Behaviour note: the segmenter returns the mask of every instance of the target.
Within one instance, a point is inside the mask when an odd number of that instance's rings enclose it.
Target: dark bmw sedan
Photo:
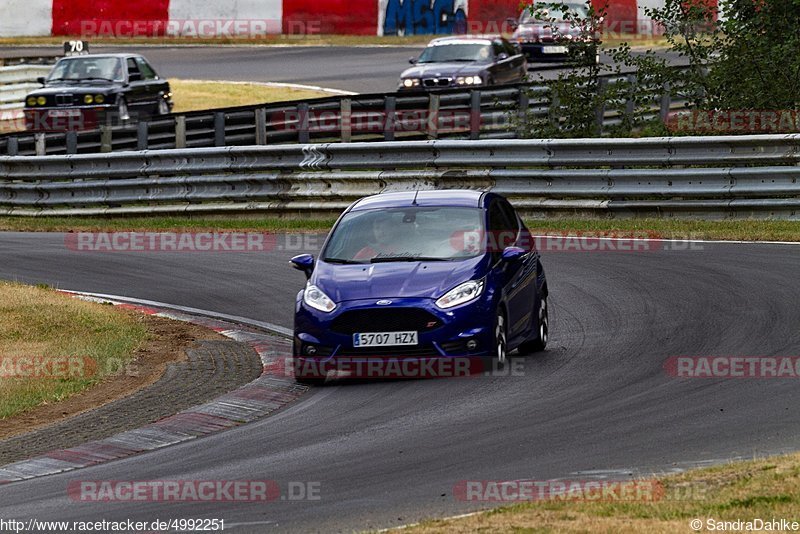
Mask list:
[[[68,57],[58,61],[48,76],[38,80],[44,87],[27,94],[24,110],[27,129],[35,131],[57,131],[91,129],[103,124],[115,124],[134,119],[170,114],[172,107],[170,86],[165,79],[161,79],[143,56],[132,54],[105,54]]]
[[[432,40],[418,58],[410,60],[414,66],[402,72],[398,90],[426,90],[514,83],[524,81],[527,73],[527,63],[519,48],[502,37],[484,37],[452,36]]]
[[[570,56],[583,55],[581,61],[587,63],[599,63],[597,45],[593,36],[587,4],[578,2],[546,3],[538,4],[536,15],[526,8],[520,16],[511,40],[518,43],[526,57],[532,61],[540,62],[555,61],[565,62]]]

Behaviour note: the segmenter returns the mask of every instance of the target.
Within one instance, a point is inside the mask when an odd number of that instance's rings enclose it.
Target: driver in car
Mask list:
[[[368,243],[356,253],[353,259],[358,261],[369,260],[379,256],[390,256],[397,253],[397,240],[399,236],[394,222],[390,216],[384,216],[373,219],[371,229],[372,235]]]

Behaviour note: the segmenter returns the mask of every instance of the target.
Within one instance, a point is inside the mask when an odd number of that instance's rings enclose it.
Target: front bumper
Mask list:
[[[101,105],[66,107],[45,107],[25,108],[24,113],[26,129],[35,132],[55,132],[93,130],[112,120],[116,112],[116,106],[105,104]]]
[[[328,314],[308,308],[299,297],[296,307],[294,345],[295,370],[306,369],[323,374],[327,371],[342,371],[346,374],[374,378],[382,377],[384,372],[392,377],[399,372],[402,377],[419,373],[443,376],[454,373],[460,377],[466,367],[474,372],[476,363],[493,354],[494,334],[494,309],[485,294],[472,302],[447,310],[437,308],[432,299],[415,298],[393,299],[391,306],[378,306],[375,299],[339,303],[334,311]],[[379,332],[409,330],[418,331],[418,344],[413,346],[354,347],[352,334],[359,332]],[[361,315],[395,314],[398,318],[410,310],[422,310],[430,316],[431,327],[421,324],[419,328],[407,325],[392,330],[392,321],[354,323],[350,330],[344,331],[341,326],[343,318]]]

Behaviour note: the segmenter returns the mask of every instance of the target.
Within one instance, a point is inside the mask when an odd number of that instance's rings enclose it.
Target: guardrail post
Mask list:
[[[669,82],[665,82],[663,86],[663,91],[660,102],[660,117],[662,122],[666,123],[668,119],[671,106],[671,85]]]
[[[302,144],[306,144],[310,142],[309,121],[309,105],[306,103],[302,103],[297,106],[298,112],[298,142]]]
[[[433,93],[429,93],[429,103],[427,127],[428,136],[432,139],[438,138],[440,95]]]
[[[66,143],[66,154],[77,154],[78,137],[76,131],[67,131],[66,134],[65,145]]]
[[[396,98],[393,96],[387,96],[384,100],[384,141],[394,141],[395,137],[395,124]]]
[[[224,112],[214,112],[214,138],[215,146],[220,147],[224,147],[226,142],[225,135],[225,116]]]
[[[530,104],[529,95],[523,87],[518,88],[519,93],[518,98],[518,125],[516,135],[519,138],[524,137],[526,122]]]
[[[627,90],[626,107],[625,112],[626,116],[626,120],[633,121],[635,108],[635,90],[637,82],[637,76],[634,74],[629,74],[626,78],[628,85]]]
[[[470,93],[470,119],[469,123],[470,127],[470,140],[478,140],[480,136],[481,120],[481,90],[472,90]]]
[[[44,133],[38,133],[34,135],[35,141],[35,152],[37,156],[41,156],[46,155],[46,139]]]
[[[346,143],[351,142],[352,136],[352,101],[348,98],[344,98],[340,100],[340,141]]]
[[[17,156],[19,152],[19,143],[17,137],[9,137],[7,144],[7,154],[10,156]]]
[[[111,152],[113,147],[112,142],[112,130],[111,126],[107,125],[101,125],[100,129],[101,143],[100,149],[101,153],[106,153]]]
[[[137,150],[147,150],[148,146],[149,124],[143,121],[138,123],[137,128]]]
[[[602,135],[605,116],[605,103],[604,96],[608,80],[607,78],[600,78],[598,81],[597,95],[598,99],[598,104],[596,110],[596,115],[595,119],[597,135]]]
[[[550,88],[552,94],[550,104],[548,110],[548,120],[550,127],[555,129],[559,127],[560,123],[560,117],[559,113],[560,107],[560,98],[557,92]]]
[[[186,148],[186,118],[183,114],[175,117],[175,148],[178,149]]]
[[[267,133],[266,108],[257,108],[255,111],[255,141],[256,145],[267,145]]]

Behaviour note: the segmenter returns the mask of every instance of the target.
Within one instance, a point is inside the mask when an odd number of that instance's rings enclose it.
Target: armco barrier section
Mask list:
[[[468,90],[456,89],[433,93],[418,92],[326,97],[301,101],[201,111],[166,116],[122,126],[104,127],[101,131],[30,133],[0,136],[0,155],[34,155],[90,153],[130,150],[187,148],[304,143],[441,139],[492,139],[517,137],[519,124],[515,117],[524,115],[529,119],[557,121],[562,112],[557,102],[553,102],[548,85],[510,85]],[[665,120],[670,111],[684,109],[686,101],[664,88],[663,94],[652,95],[649,106],[640,113],[639,118]],[[598,130],[618,124],[634,108],[632,100],[597,112]],[[603,77],[603,83],[610,85],[625,80],[635,80],[632,75]]]
[[[260,212],[274,214],[333,215],[358,198],[383,191],[454,188],[490,189],[509,197],[517,207],[530,216],[569,215],[746,217],[800,219],[800,134],[784,135],[615,139],[442,141],[284,145],[125,152],[108,154],[24,157],[0,157],[0,214],[20,216],[201,214]]]
[[[12,120],[21,116],[25,97],[29,92],[42,86],[36,82],[37,77],[46,76],[53,66],[48,65],[33,65],[24,64],[11,66],[0,66],[0,121]],[[3,128],[2,121],[0,123],[0,132]]]

